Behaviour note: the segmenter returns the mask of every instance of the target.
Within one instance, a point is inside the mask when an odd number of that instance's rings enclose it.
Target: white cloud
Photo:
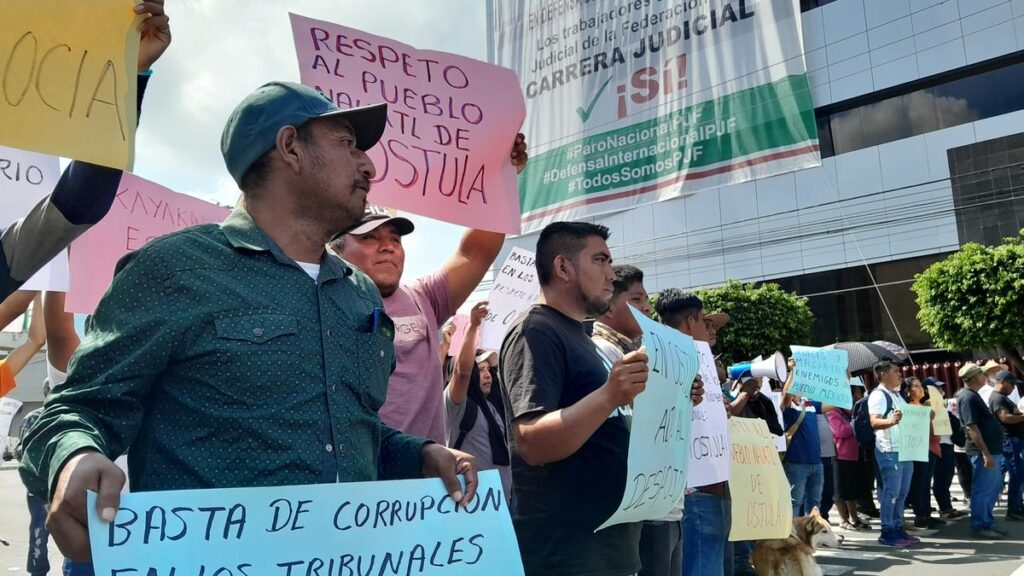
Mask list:
[[[233,206],[239,193],[224,167],[219,146],[221,130],[232,109],[249,91],[270,80],[298,81],[298,69],[288,12],[339,23],[404,42],[418,48],[442,50],[480,59],[486,59],[485,3],[478,0],[251,0],[247,2],[226,2],[222,0],[184,0],[168,2],[174,40],[169,51],[156,65],[146,97],[138,136],[136,173],[174,190]],[[437,269],[454,249],[462,231],[460,227],[420,220],[420,230],[406,240],[408,278]]]

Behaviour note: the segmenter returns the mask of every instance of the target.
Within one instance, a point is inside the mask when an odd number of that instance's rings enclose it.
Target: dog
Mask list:
[[[759,541],[751,555],[751,561],[758,576],[822,576],[823,572],[812,556],[817,548],[838,548],[842,545],[843,537],[835,534],[826,520],[822,518],[816,506],[809,515],[793,519],[791,536],[787,538]]]

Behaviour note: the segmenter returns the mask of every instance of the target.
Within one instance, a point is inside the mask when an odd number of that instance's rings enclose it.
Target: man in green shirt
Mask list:
[[[27,435],[22,477],[30,492],[51,497],[48,528],[64,554],[78,563],[90,559],[85,506],[87,488],[98,492],[97,511],[106,522],[114,519],[125,477],[112,460],[127,451],[132,491],[290,485],[441,476],[454,500],[464,504],[474,496],[477,482],[473,457],[387,428],[378,416],[394,366],[393,327],[376,288],[364,274],[324,249],[333,236],[360,221],[375,168],[365,152],[377,142],[386,125],[386,104],[341,111],[319,93],[302,85],[274,82],[259,88],[234,109],[220,143],[227,167],[243,192],[239,205],[223,224],[194,227],[156,239],[120,261],[111,287],[95,311],[87,335],[71,363],[67,383],[56,391]],[[465,474],[465,494],[455,476]]]

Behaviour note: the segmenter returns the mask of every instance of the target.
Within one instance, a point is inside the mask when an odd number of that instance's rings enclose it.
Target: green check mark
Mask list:
[[[613,77],[609,77],[600,88],[597,93],[586,108],[580,107],[577,108],[576,112],[580,117],[583,123],[586,123],[592,115],[594,108],[607,86],[611,81]]]

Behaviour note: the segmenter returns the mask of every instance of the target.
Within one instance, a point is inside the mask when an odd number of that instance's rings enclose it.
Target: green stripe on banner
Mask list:
[[[812,99],[806,75],[793,75],[773,83],[742,90],[652,119],[581,139],[532,157],[520,179],[521,209],[526,213],[587,196],[658,180],[691,170],[817,140],[817,132]]]

